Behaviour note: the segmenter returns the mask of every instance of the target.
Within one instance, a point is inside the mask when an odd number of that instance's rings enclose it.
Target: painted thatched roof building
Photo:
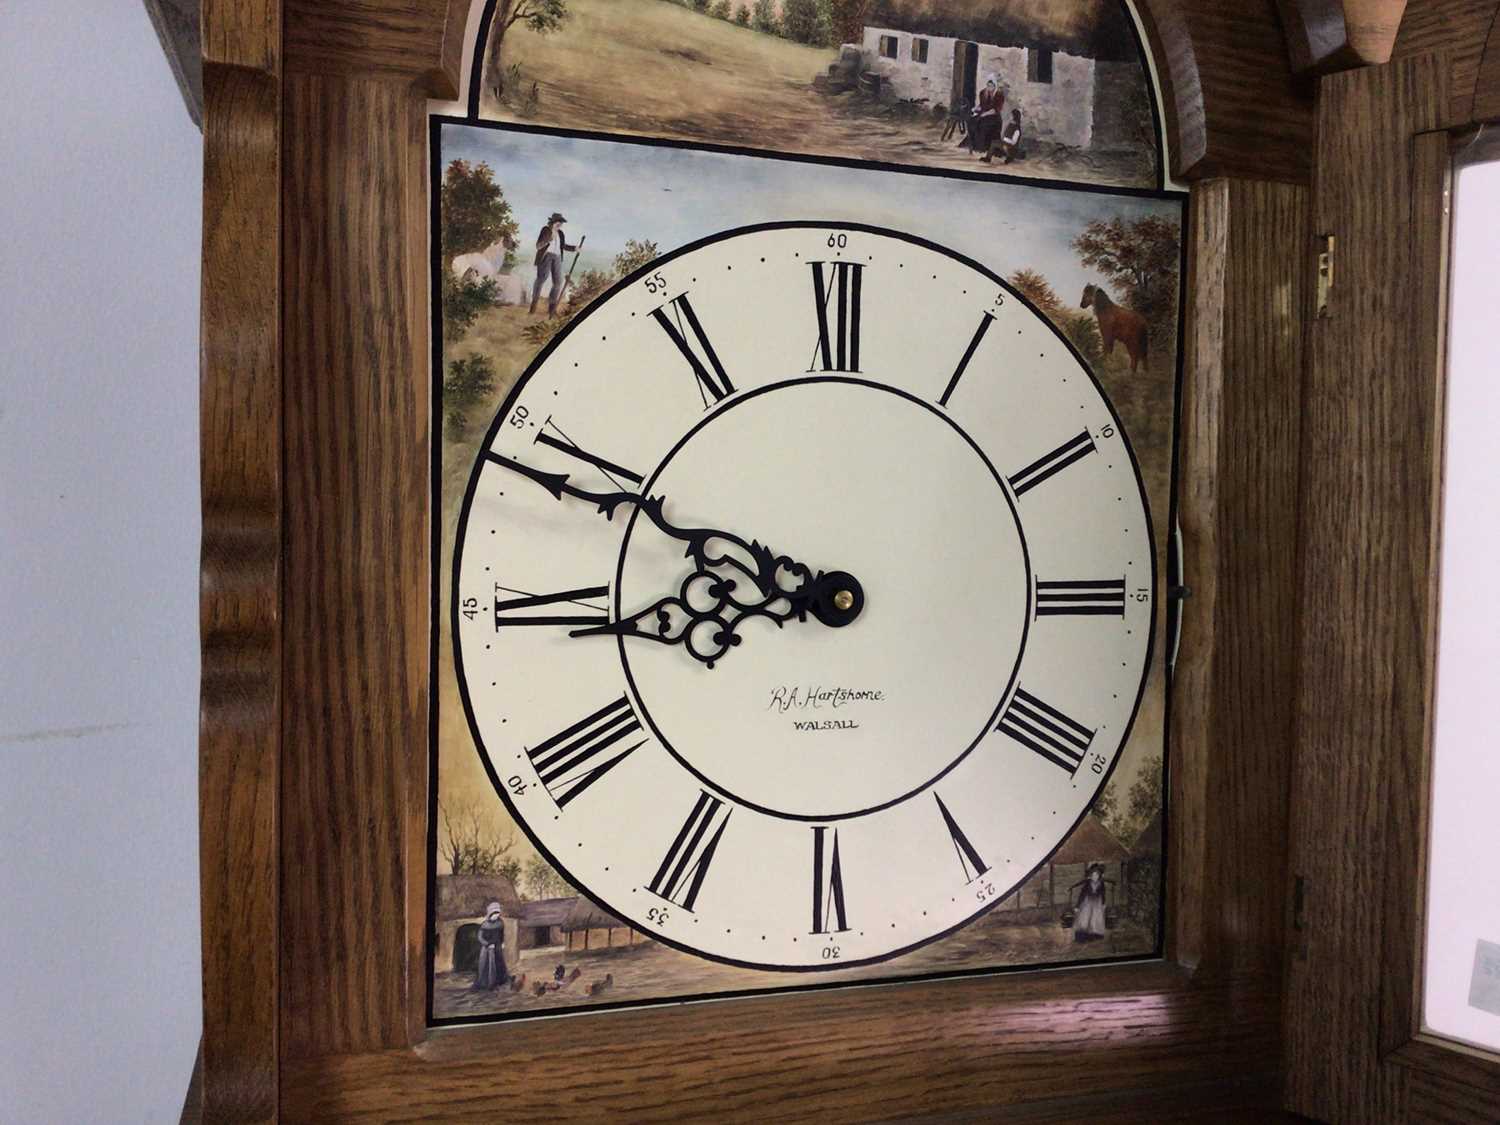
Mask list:
[[[1042,2],[971,3],[966,0],[875,0],[866,16],[859,47],[862,67],[872,86],[889,97],[945,106],[973,107],[988,82],[995,79],[1004,97],[1003,117],[1019,108],[1025,137],[1078,149],[1123,148],[1152,143],[1150,97],[1145,68],[1132,23],[1117,0],[1049,0]]]
[[[523,949],[565,945],[566,935],[563,927],[571,911],[579,900],[576,896],[523,902],[519,922],[520,931],[520,946]]]
[[[594,951],[625,948],[640,944],[650,938],[590,899],[580,896],[573,905],[562,925],[569,951]]]
[[[498,903],[504,923],[504,951],[507,964],[514,965],[519,957],[523,905],[511,880],[502,874],[438,875],[435,882],[434,923],[434,966],[436,972],[469,971],[478,948],[477,932],[491,903]]]

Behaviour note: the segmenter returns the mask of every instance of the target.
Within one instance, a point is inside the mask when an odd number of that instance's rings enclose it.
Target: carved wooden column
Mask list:
[[[201,324],[202,525],[200,770],[201,894],[203,956],[202,1102],[206,1121],[269,1121],[277,1112],[278,869],[277,822],[282,681],[280,631],[281,486],[280,223],[280,14],[277,0],[208,0],[204,5],[204,216]]]

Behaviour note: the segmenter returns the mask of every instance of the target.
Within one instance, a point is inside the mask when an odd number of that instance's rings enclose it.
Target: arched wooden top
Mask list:
[[[1495,3],[1491,21],[1491,25],[1478,69],[1470,116],[1472,121],[1483,122],[1500,119],[1500,3]]]
[[[1449,128],[1500,118],[1500,30],[1496,30],[1500,12],[1500,0],[1411,0],[1401,25],[1392,58],[1398,60],[1435,52],[1445,54],[1442,73],[1448,87],[1448,110],[1440,125]]]
[[[1293,77],[1287,43],[1272,0],[1249,0],[1231,5],[1218,0],[1136,0],[1161,84],[1174,175],[1186,180],[1223,176],[1305,183],[1310,177],[1313,86]]]

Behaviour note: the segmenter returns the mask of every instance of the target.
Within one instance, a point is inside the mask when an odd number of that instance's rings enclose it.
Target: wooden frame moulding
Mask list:
[[[237,629],[253,641],[248,687],[224,688],[218,627],[205,618],[203,821],[205,982],[204,1117],[209,1120],[444,1119],[454,1111],[597,1114],[885,1117],[1027,1105],[1033,1120],[1064,1119],[1104,1103],[1168,1111],[1273,1105],[1278,1095],[1278,1006],[1286,895],[1284,832],[1293,671],[1286,653],[1296,594],[1288,507],[1296,487],[1307,199],[1304,187],[1229,179],[1198,184],[1192,201],[1180,505],[1192,598],[1187,604],[1174,710],[1168,850],[1172,908],[1167,962],[763,998],[429,1033],[424,1021],[429,516],[426,97],[453,97],[468,4],[459,0],[263,0],[262,5],[211,0],[205,15],[205,52],[249,51],[257,79],[255,172],[208,178],[205,201],[209,224],[244,215],[241,241],[205,238],[204,401],[205,605],[223,614],[225,557],[252,559],[253,611]],[[1172,82],[1224,90],[1239,80],[1293,104],[1275,72],[1226,72],[1224,39],[1193,37],[1210,5],[1159,1],[1153,10],[1181,9]],[[231,156],[236,111],[210,62],[205,134],[208,167]],[[1196,111],[1215,168],[1231,170],[1254,146],[1202,105]],[[252,497],[248,554],[209,529],[224,492]],[[1092,1094],[1058,1092],[1060,1071],[1089,1074]],[[235,247],[254,244],[253,273]]]
[[[1482,82],[1473,43],[1449,25],[1450,39],[1441,49],[1402,53],[1390,66],[1325,78],[1319,105],[1314,224],[1338,238],[1338,277],[1327,319],[1310,320],[1301,522],[1303,620],[1293,817],[1293,871],[1305,888],[1307,904],[1287,982],[1285,1061],[1289,1109],[1323,1120],[1410,1122],[1493,1119],[1500,1100],[1500,1061],[1422,1032],[1421,999],[1440,526],[1453,145],[1473,133],[1462,113],[1499,93]],[[1414,3],[1407,13],[1428,34],[1441,3]]]

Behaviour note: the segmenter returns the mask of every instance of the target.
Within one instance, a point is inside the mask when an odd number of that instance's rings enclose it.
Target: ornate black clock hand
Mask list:
[[[676,595],[662,598],[650,606],[613,624],[571,631],[570,636],[630,636],[685,647],[692,656],[709,667],[743,639],[736,633],[741,623],[754,617],[772,620],[780,629],[790,620],[805,621],[809,613],[829,627],[843,627],[859,616],[865,601],[859,581],[844,572],[818,573],[787,555],[778,555],[760,543],[716,528],[679,528],[664,516],[665,497],[647,497],[626,491],[602,493],[573,486],[567,474],[550,474],[492,452],[486,455],[493,461],[538,483],[559,501],[566,496],[594,504],[609,520],[624,503],[638,507],[663,534],[686,543],[685,556],[694,563],[695,572],[683,581]],[[742,584],[735,576],[716,573],[714,568],[731,568],[748,578],[756,593],[748,600],[736,595]],[[711,549],[715,541],[735,550]]]

